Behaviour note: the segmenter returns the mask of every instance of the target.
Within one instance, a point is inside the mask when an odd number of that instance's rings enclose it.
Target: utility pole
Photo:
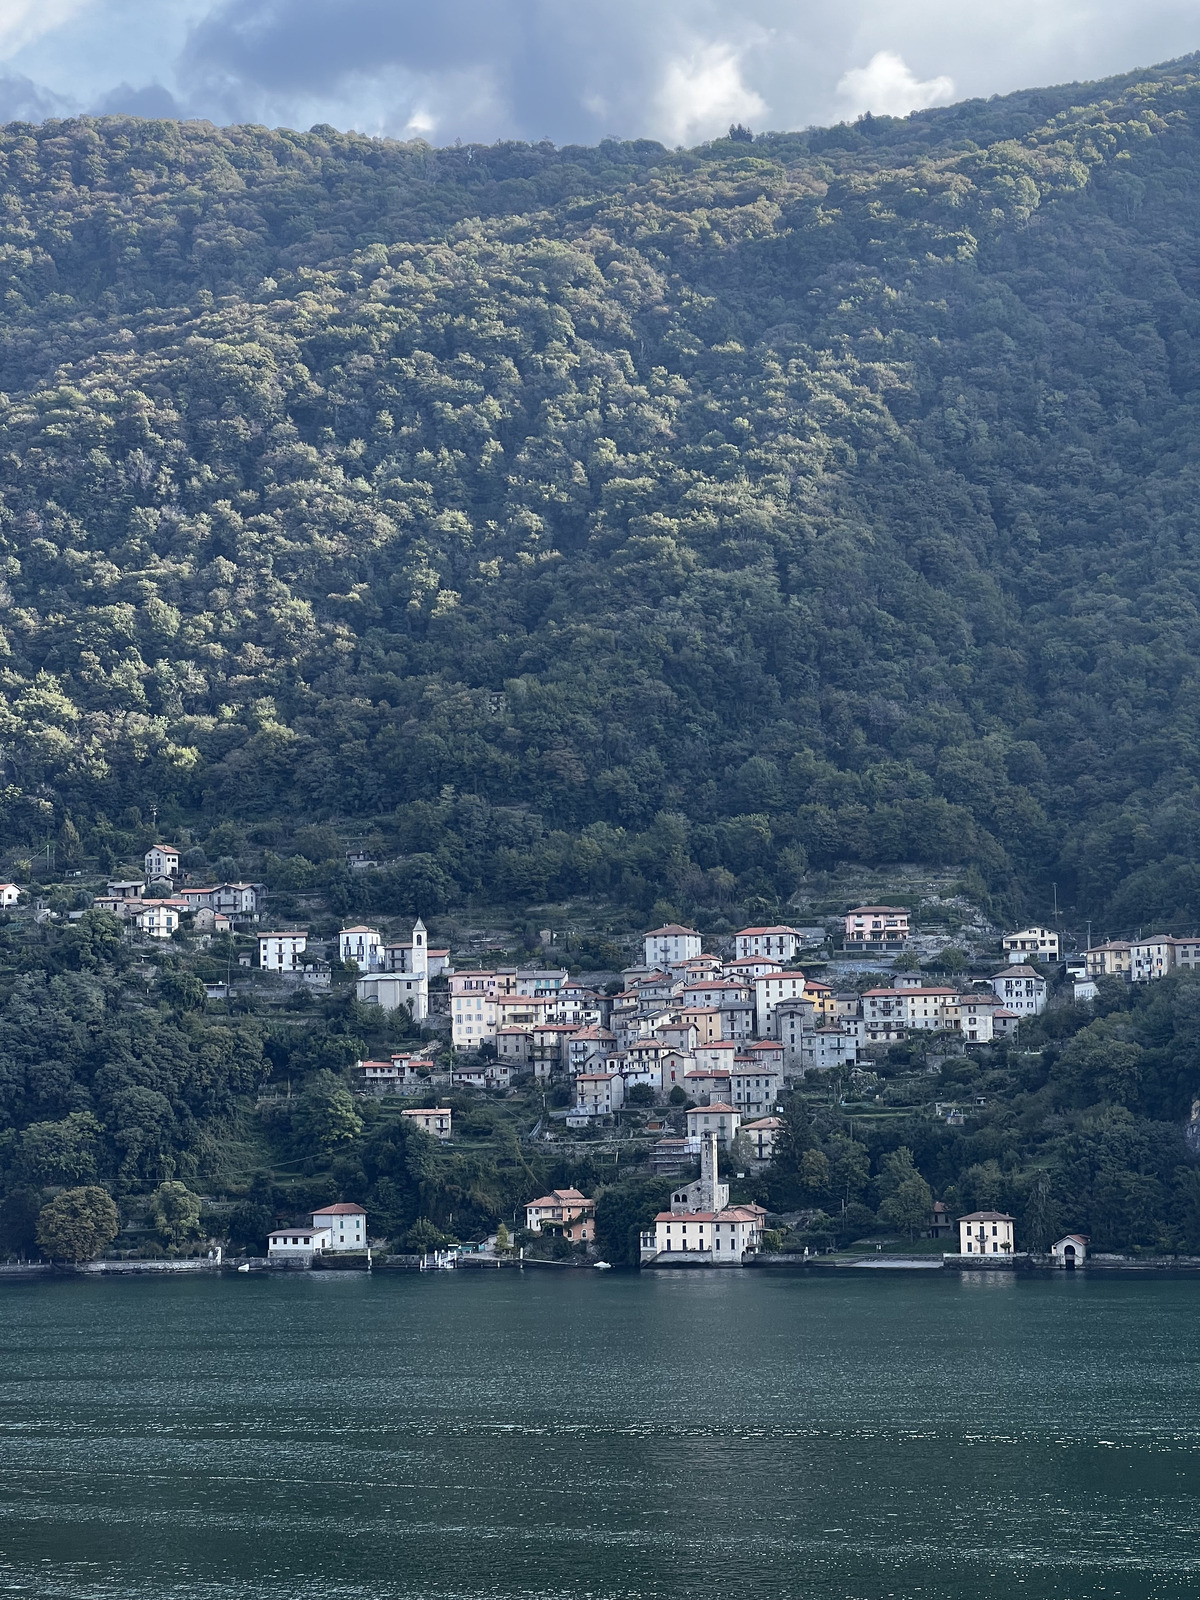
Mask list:
[[[1053,883],[1054,905],[1054,919],[1057,927],[1059,916],[1057,898],[1057,885]]]

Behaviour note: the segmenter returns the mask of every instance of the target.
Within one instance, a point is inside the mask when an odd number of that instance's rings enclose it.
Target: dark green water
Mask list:
[[[0,1284],[0,1595],[151,1600],[308,1600],[312,1597],[579,1600],[696,1596],[825,1597],[1193,1596],[1200,1592],[1200,1282],[1064,1278],[1040,1282],[858,1272],[818,1278],[753,1274],[461,1274]]]

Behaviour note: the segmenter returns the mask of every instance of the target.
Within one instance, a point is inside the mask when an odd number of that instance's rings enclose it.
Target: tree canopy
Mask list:
[[[480,889],[512,902],[597,890],[639,898],[789,893],[805,868],[845,861],[955,864],[1017,901],[1048,885],[1113,926],[1198,915],[1196,423],[1200,310],[1190,247],[1200,216],[1200,74],[1194,57],[1148,74],[800,134],[728,138],[689,152],[608,140],[595,149],[507,144],[435,150],[422,143],[109,117],[11,125],[1,133],[0,571],[4,826],[31,841],[56,828],[63,857],[103,846],[106,822],[131,804],[222,819],[388,817],[399,860],[387,889],[398,909],[432,911]]]

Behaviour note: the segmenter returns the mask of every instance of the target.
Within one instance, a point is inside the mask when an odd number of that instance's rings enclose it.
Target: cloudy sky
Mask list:
[[[1098,77],[1200,50],[1200,0],[0,0],[0,119],[30,119],[88,111],[120,111],[305,127],[316,123],[443,142],[515,138],[592,142],[609,134],[694,144],[740,119],[757,129],[795,128],[841,120],[868,110],[892,113],[1030,86]]]

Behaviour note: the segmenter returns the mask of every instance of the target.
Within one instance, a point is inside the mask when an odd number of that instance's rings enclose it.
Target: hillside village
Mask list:
[[[1141,986],[1200,968],[1200,939],[1164,935],[1066,950],[1060,929],[1033,926],[1002,933],[970,963],[953,949],[932,956],[911,905],[854,904],[818,924],[762,923],[716,937],[671,921],[641,934],[635,959],[617,972],[582,972],[565,965],[482,964],[435,942],[419,916],[402,938],[393,924],[343,920],[334,933],[277,925],[264,882],[195,882],[178,847],[159,841],[146,850],[141,878],[114,878],[64,916],[69,924],[100,912],[119,924],[126,947],[144,965],[159,948],[207,969],[203,1001],[217,1014],[257,995],[267,1005],[351,991],[358,1006],[412,1037],[412,1044],[348,1062],[343,1075],[353,1097],[382,1109],[392,1104],[403,1123],[443,1148],[455,1148],[475,1103],[538,1107],[530,1146],[569,1157],[608,1151],[628,1174],[681,1185],[641,1229],[637,1258],[666,1265],[681,1254],[732,1264],[750,1260],[788,1235],[807,1239],[804,1208],[783,1222],[750,1194],[771,1173],[797,1107],[828,1102],[878,1119],[895,1103],[894,1063],[917,1047],[940,1083],[956,1061],[1018,1047],[1023,1028],[1057,1006],[1087,1012],[1106,981]],[[548,1245],[581,1261],[596,1256],[596,1200],[569,1183],[526,1199],[508,1218],[518,1253],[533,1259]],[[272,1264],[307,1264],[368,1248],[367,1213],[352,1194],[344,1196],[270,1232],[265,1251]],[[0,907],[10,917],[65,920],[17,883],[0,884]],[[924,1115],[962,1129],[987,1101],[960,1095],[928,1101]],[[945,1244],[958,1219],[932,1196],[909,1232]],[[1006,1211],[982,1209],[963,1216],[990,1219],[996,1251],[1015,1259],[1014,1218]],[[741,1197],[732,1202],[718,1165],[736,1176]],[[962,1234],[962,1254],[979,1253],[981,1239]],[[222,953],[225,972],[214,976],[212,952]]]

